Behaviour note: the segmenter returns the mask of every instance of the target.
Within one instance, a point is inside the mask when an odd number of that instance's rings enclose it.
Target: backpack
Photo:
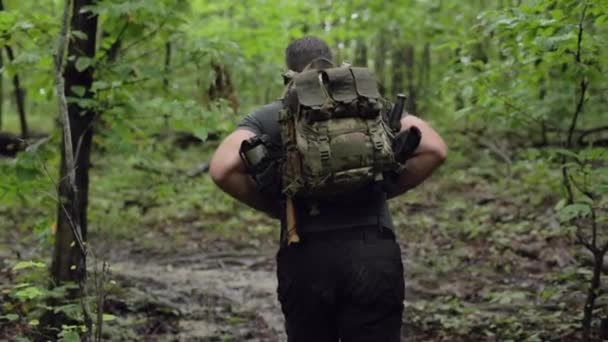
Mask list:
[[[282,100],[283,108],[279,114],[279,120],[285,158],[282,165],[282,193],[289,197],[319,198],[337,195],[346,195],[382,180],[386,172],[398,170],[402,165],[395,160],[393,145],[395,130],[388,125],[388,114],[391,104],[379,94],[376,80],[368,68],[345,66],[337,67],[328,60],[319,59],[314,61],[300,73],[289,72],[284,76],[287,83]]]

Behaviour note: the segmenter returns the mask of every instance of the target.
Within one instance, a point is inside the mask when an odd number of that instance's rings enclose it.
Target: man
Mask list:
[[[286,320],[286,331],[290,342],[310,342],[399,341],[404,297],[404,280],[400,248],[396,241],[386,199],[402,194],[424,181],[446,158],[447,148],[441,137],[424,121],[408,114],[401,121],[403,131],[415,125],[420,130],[422,138],[419,145],[407,163],[407,168],[385,193],[377,194],[371,191],[365,191],[346,199],[317,204],[323,208],[318,215],[309,214],[307,203],[298,203],[297,215],[298,229],[301,239],[299,243],[282,245],[277,254],[278,297]],[[211,177],[220,188],[241,202],[281,220],[284,226],[285,220],[280,199],[259,191],[239,155],[240,146],[243,141],[262,134],[268,135],[272,144],[280,146],[281,138],[278,114],[282,107],[281,101],[276,101],[260,108],[246,116],[235,131],[221,143],[211,161],[210,170]],[[325,42],[315,37],[304,37],[294,41],[286,48],[286,62],[288,69],[299,72],[312,61],[318,58],[332,59],[331,51]]]

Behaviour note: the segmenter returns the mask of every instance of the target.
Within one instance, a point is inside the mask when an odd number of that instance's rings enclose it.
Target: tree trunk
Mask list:
[[[548,144],[547,127],[546,122],[546,118],[542,118],[541,121],[541,143],[540,141],[541,146],[545,146]],[[545,79],[544,77],[540,77],[538,89],[539,87],[539,101],[540,103],[544,103],[544,101],[547,91]]]
[[[367,67],[367,47],[365,41],[362,39],[358,39],[356,42],[355,53],[354,62],[354,66]]]
[[[21,139],[27,139],[29,135],[27,124],[25,108],[25,94],[21,86],[21,81],[19,77],[18,73],[15,73],[12,80],[15,93],[15,97],[17,109],[19,115],[21,131]],[[13,62],[14,58],[14,53],[10,45],[6,45],[5,50],[7,54],[9,64]],[[0,0],[0,11],[4,11],[4,5],[3,0]],[[1,119],[0,121],[0,127],[1,125]]]
[[[588,290],[586,301],[585,303],[582,321],[582,333],[583,341],[591,341],[591,334],[593,315],[593,311],[595,307],[595,301],[600,294],[601,278],[601,272],[603,265],[603,259],[604,255],[598,251],[594,253],[594,259],[593,274],[590,286]]]
[[[235,113],[237,113],[239,108],[239,102],[237,98],[230,74],[226,66],[220,63],[212,62],[211,66],[215,74],[214,81],[212,82],[207,90],[207,97],[209,106],[219,99],[226,99]]]
[[[169,80],[169,76],[171,65],[172,50],[172,46],[170,41],[165,42],[165,57],[164,66],[163,83],[163,87],[165,91],[168,91],[170,81]]]
[[[407,44],[404,50],[404,61],[406,69],[407,86],[408,92],[408,96],[405,108],[407,112],[415,114],[417,111],[416,95],[416,91],[414,75],[414,62],[415,50],[413,44]]]
[[[380,93],[384,96],[386,91],[385,85],[386,81],[385,71],[386,59],[387,59],[386,52],[387,45],[386,42],[386,34],[382,29],[379,34],[377,48],[376,53],[374,57],[374,67],[376,76],[378,80]]]
[[[55,242],[51,274],[55,284],[59,284],[70,281],[78,283],[84,280],[86,275],[85,256],[79,248],[73,233],[72,224],[77,221],[81,228],[82,241],[86,241],[87,229],[87,213],[90,157],[91,143],[93,132],[92,127],[96,114],[89,108],[83,108],[73,102],[68,104],[69,123],[72,134],[72,144],[74,149],[75,177],[76,192],[72,191],[68,181],[68,170],[66,160],[66,150],[62,148],[61,155],[60,180],[58,195],[62,200],[58,207],[57,232]],[[64,73],[66,97],[79,97],[71,89],[75,86],[83,87],[86,91],[82,98],[93,99],[94,95],[90,90],[93,80],[93,68],[91,67],[79,72],[74,65],[78,57],[94,58],[95,54],[97,23],[97,15],[83,8],[94,5],[97,0],[74,0],[71,23],[72,30],[85,33],[87,38],[83,40],[74,36],[69,40],[68,49],[68,56],[75,57],[68,59]]]
[[[463,67],[460,58],[461,53],[462,49],[461,47],[457,47],[453,52],[453,64],[452,69],[454,73],[461,74],[463,71]],[[463,96],[461,91],[457,91],[454,98],[455,110],[457,111],[464,108],[465,104]],[[468,117],[467,115],[465,123],[468,123]]]
[[[17,109],[19,116],[21,131],[21,136],[23,139],[27,139],[29,135],[26,117],[25,106],[25,92],[21,87],[21,83],[19,75],[15,73],[12,80],[15,93],[15,97]],[[7,45],[5,48],[8,57],[9,63],[12,63],[14,59],[14,55],[13,51],[11,47]]]
[[[425,43],[424,46],[419,63],[420,67],[419,66],[418,82],[417,86],[418,96],[424,99],[426,99],[428,95],[428,91],[430,84],[431,55],[429,43]]]
[[[404,65],[404,59],[405,61],[403,50],[401,47],[397,46],[392,53],[392,73],[391,92],[392,94],[403,93],[404,91],[403,87],[404,83],[405,76]]]
[[[3,78],[4,74],[0,72],[0,130],[2,129],[3,123],[3,113],[4,93],[4,85]],[[4,65],[3,56],[1,50],[0,51],[0,69],[4,69]]]
[[[343,61],[343,51],[344,49],[343,45],[344,43],[342,42],[340,42],[336,44],[332,50],[332,52],[336,52],[334,54],[334,60],[337,61]]]
[[[77,101],[66,102],[66,98],[80,98],[90,100],[94,99],[94,94],[91,90],[94,69],[90,66],[81,72],[76,69],[76,61],[81,57],[94,58],[97,34],[97,15],[89,9],[96,4],[97,0],[66,0],[63,21],[58,47],[55,58],[56,85],[59,98],[59,113],[63,127],[60,172],[58,191],[57,227],[51,269],[52,286],[60,286],[69,283],[77,284],[78,288],[69,291],[64,299],[51,299],[49,305],[58,306],[70,301],[80,299],[86,330],[80,340],[87,341],[91,337],[92,321],[88,307],[86,285],[86,247],[88,191],[91,142],[93,133],[92,128],[96,114],[93,109],[81,107]],[[48,310],[41,319],[42,334],[38,340],[55,340],[63,325],[78,324],[61,312],[55,312]],[[68,26],[73,31],[79,31],[85,34],[84,39],[75,36],[70,38]],[[85,92],[81,96],[72,91],[74,87],[84,88]],[[64,69],[64,56],[67,44],[67,58]],[[68,21],[71,6],[71,21]]]

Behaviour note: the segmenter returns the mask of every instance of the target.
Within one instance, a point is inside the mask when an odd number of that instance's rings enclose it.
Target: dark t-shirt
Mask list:
[[[382,226],[392,229],[393,225],[385,194],[375,187],[371,187],[345,199],[333,198],[327,201],[317,201],[313,204],[305,201],[296,201],[298,227],[302,231],[318,231],[331,230],[361,226],[371,226],[375,225]],[[267,134],[274,145],[281,146],[281,132],[278,117],[282,104],[279,100],[258,108],[250,113],[238,124],[238,128],[249,130],[257,135]]]

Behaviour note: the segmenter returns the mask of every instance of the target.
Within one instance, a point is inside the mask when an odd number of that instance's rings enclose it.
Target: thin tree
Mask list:
[[[406,108],[407,112],[412,113],[416,113],[417,111],[416,91],[415,80],[414,68],[415,64],[415,47],[411,44],[407,44],[404,49],[404,62],[406,70],[407,87],[408,95],[406,104]]]
[[[69,281],[77,281],[83,277],[85,270],[81,268],[83,255],[78,246],[78,238],[82,242],[86,241],[87,225],[87,214],[90,156],[92,136],[93,132],[92,128],[96,114],[93,109],[82,107],[78,101],[67,104],[68,122],[63,125],[70,127],[69,131],[64,129],[62,140],[60,178],[58,194],[62,201],[58,207],[58,213],[57,232],[52,270],[52,276],[56,282]],[[63,73],[65,93],[67,97],[80,97],[72,90],[79,86],[85,89],[82,99],[93,99],[94,95],[90,90],[93,80],[93,67],[89,66],[83,70],[76,69],[76,62],[80,57],[93,58],[95,54],[97,23],[97,15],[86,8],[96,4],[96,0],[74,0],[72,8],[71,25],[72,30],[84,33],[87,37],[71,36],[68,45],[68,58]],[[80,226],[80,236],[75,238],[72,226],[76,223]],[[66,146],[71,143],[70,152]],[[73,168],[67,166],[73,163]]]
[[[21,134],[21,138],[26,139],[29,137],[28,125],[27,125],[25,105],[25,92],[21,86],[21,80],[18,73],[15,72],[12,78],[16,104],[20,122]],[[4,47],[7,54],[8,60],[9,65],[14,61],[15,57],[14,51],[10,45],[7,45]],[[3,0],[0,0],[0,11],[5,11]]]
[[[367,46],[365,40],[361,38],[360,38],[356,40],[355,50],[354,63],[357,66],[363,67],[367,67],[368,58],[367,53]]]
[[[94,68],[90,66],[80,70],[75,66],[79,58],[94,58],[95,52],[98,16],[90,9],[96,4],[95,0],[66,0],[63,26],[55,58],[56,84],[59,100],[60,117],[63,127],[60,174],[60,182],[58,186],[58,198],[57,229],[51,271],[51,275],[55,285],[59,285],[72,282],[80,285],[79,290],[71,292],[69,297],[81,299],[87,328],[85,339],[89,336],[92,323],[84,298],[86,294],[86,263],[87,215],[90,156],[93,132],[92,127],[97,114],[91,107],[84,107],[77,101],[67,102],[66,97],[91,100],[95,97],[91,90]],[[51,325],[60,327],[62,317],[56,317]],[[70,37],[69,28],[85,34]],[[84,94],[73,92],[77,87],[85,90]],[[66,43],[68,59],[65,58]]]
[[[171,63],[172,55],[172,46],[171,41],[168,40],[165,44],[165,58],[164,62],[163,83],[163,88],[166,92],[169,90],[170,78]]]
[[[405,75],[405,73],[403,61],[405,60],[403,48],[398,45],[394,47],[391,55],[392,69],[391,92],[392,94],[403,93],[404,89],[403,90]]]
[[[0,130],[2,129],[3,123],[3,114],[4,94],[4,90],[3,73],[0,73]],[[3,56],[0,49],[0,69],[4,69],[4,63]]]
[[[386,37],[387,33],[385,30],[381,30],[377,38],[376,52],[374,56],[374,67],[375,73],[379,83],[379,89],[382,95],[386,95],[386,81],[385,68],[387,57],[387,41]]]

